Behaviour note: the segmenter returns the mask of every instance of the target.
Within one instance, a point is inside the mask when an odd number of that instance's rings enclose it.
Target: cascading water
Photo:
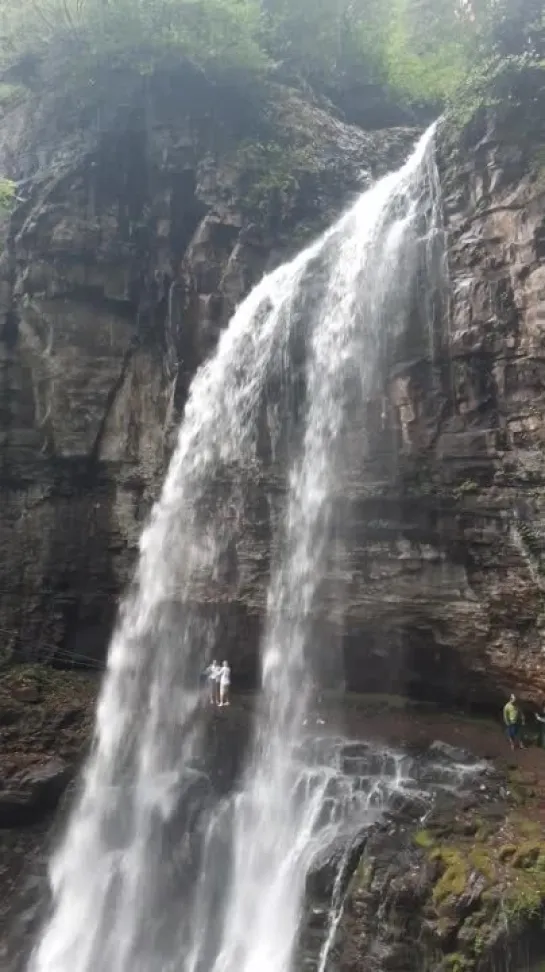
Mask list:
[[[346,461],[346,435],[376,386],[386,349],[405,331],[417,274],[430,265],[430,239],[438,223],[438,195],[430,130],[403,169],[374,185],[324,236],[289,263],[262,280],[235,314],[213,357],[195,377],[164,489],[143,536],[137,576],[112,641],[98,713],[94,743],[67,833],[51,865],[52,912],[30,961],[30,972],[285,972],[292,966],[307,873],[317,848],[333,838],[353,809],[369,811],[369,797],[331,803],[332,769],[304,758],[305,722],[310,698],[317,633],[313,617],[331,552],[337,480]],[[268,596],[262,651],[263,682],[251,755],[239,788],[221,801],[205,790],[198,769],[211,713],[202,705],[198,676],[214,650],[218,633],[207,606],[221,586],[226,561],[241,531],[245,510],[245,484],[261,464],[260,444],[263,416],[275,413],[268,425],[271,452],[284,458],[287,491]],[[179,892],[188,868],[196,877],[184,891]],[[197,830],[200,834],[197,851],[190,840]]]

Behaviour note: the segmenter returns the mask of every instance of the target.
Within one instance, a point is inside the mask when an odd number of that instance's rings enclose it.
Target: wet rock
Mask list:
[[[79,706],[69,708],[65,711],[61,713],[51,720],[51,726],[56,730],[71,728],[81,722],[86,714],[85,709]]]
[[[347,882],[349,876],[356,868],[365,846],[367,838],[367,830],[358,835],[348,834],[344,837],[337,838],[331,843],[322,848],[315,856],[308,871],[306,888],[309,899],[314,902],[330,900],[333,887],[339,872],[345,873]]]
[[[51,143],[38,134],[43,163],[37,171],[7,133],[12,165],[27,168],[27,201],[13,213],[3,271],[3,395],[8,433],[1,443],[4,499],[0,513],[1,627],[14,633],[4,651],[26,657],[70,659],[82,665],[103,656],[120,595],[132,570],[140,529],[163,478],[175,429],[195,368],[212,349],[233,308],[261,275],[334,217],[368,176],[398,164],[417,134],[405,128],[364,132],[339,120],[325,106],[278,86],[265,113],[285,145],[307,135],[311,163],[292,192],[277,193],[249,212],[238,143],[247,120],[240,104],[226,104],[211,156],[201,100],[216,99],[205,86],[192,106],[175,97],[156,96],[150,87],[152,128],[114,123],[101,132],[77,133],[78,152],[57,126]],[[543,269],[543,193],[535,167],[541,137],[537,128],[521,136],[509,113],[458,143],[441,130],[437,154],[445,201],[448,281],[437,280],[436,359],[429,354],[429,334],[415,305],[414,326],[392,352],[379,400],[370,402],[364,430],[356,429],[352,465],[339,488],[347,513],[337,532],[335,569],[324,583],[317,609],[324,642],[342,643],[343,671],[333,674],[354,690],[399,692],[430,701],[497,707],[511,687],[533,703],[543,694],[541,557],[545,554],[542,361],[539,326]],[[219,589],[196,590],[196,597],[216,608],[238,682],[256,682],[256,654],[270,570],[270,529],[278,510],[263,502],[267,485],[284,490],[264,434],[257,486],[250,488],[235,570],[227,568]],[[322,681],[331,684],[335,660],[323,652]],[[24,146],[39,140],[29,121]],[[252,117],[251,138],[263,119]],[[347,606],[340,624],[339,599]]]
[[[6,727],[16,725],[19,721],[22,715],[21,708],[8,704],[0,705],[0,727]]]
[[[234,308],[265,272],[339,215],[349,198],[376,174],[396,166],[405,157],[418,132],[404,128],[367,133],[342,121],[322,103],[277,84],[254,105],[229,93],[222,108],[205,77],[188,84],[181,65],[179,74],[149,81],[150,119],[141,114],[140,95],[119,109],[114,88],[99,130],[73,131],[68,116],[51,118],[49,131],[21,106],[4,124],[5,173],[25,181],[25,201],[14,211],[0,274],[3,429],[0,521],[1,629],[14,634],[4,647],[7,655],[91,664],[103,659],[120,596],[132,574],[140,530],[162,483],[189,385],[199,363],[212,351]],[[249,586],[249,602],[219,593],[218,604],[237,680],[255,681],[258,616],[255,583]],[[265,143],[300,144],[302,139],[309,154],[291,189],[254,185],[255,204],[248,204],[256,176],[244,161],[248,141],[260,152]],[[262,542],[240,547],[239,577],[243,588],[260,559]]]
[[[26,827],[22,830],[0,829],[0,878],[3,890],[0,907],[0,964],[3,972],[19,972],[24,966],[21,960],[28,952],[48,901],[47,856],[50,846],[49,832],[50,820],[37,825]]]
[[[374,175],[400,163],[417,133],[408,129],[361,130],[338,119],[331,108],[279,85],[248,121],[248,106],[231,101],[222,112],[204,79],[192,105],[182,101],[186,85],[150,81],[150,128],[137,111],[138,124],[122,125],[113,105],[99,131],[65,131],[68,119],[56,119],[50,139],[26,117],[6,118],[5,174],[26,179],[26,201],[14,211],[2,267],[2,398],[5,408],[0,546],[3,599],[0,614],[6,653],[87,663],[103,658],[119,597],[131,573],[141,527],[162,480],[188,387],[197,365],[210,353],[232,310],[260,276],[338,214],[347,200]],[[543,277],[543,192],[536,161],[541,143],[539,125],[522,136],[509,112],[458,142],[441,129],[437,153],[445,204],[448,280],[437,280],[438,318],[434,323],[434,358],[418,306],[414,306],[414,324],[392,352],[377,400],[370,401],[363,428],[355,429],[352,467],[338,489],[347,510],[336,540],[335,570],[326,578],[317,609],[325,643],[342,643],[343,671],[333,674],[353,689],[399,692],[433,701],[495,707],[511,687],[535,703],[544,690],[541,633],[543,626],[541,564],[544,555],[543,366],[540,329]],[[270,527],[278,511],[263,501],[268,486],[280,494],[286,485],[273,467],[265,434],[259,459],[259,483],[250,493],[235,569],[227,570],[219,589],[197,590],[198,599],[216,608],[237,679],[252,685],[271,560]],[[308,142],[309,169],[295,174],[293,191],[272,192],[249,211],[240,143],[267,122],[283,144]],[[329,685],[335,661],[324,652],[322,680]],[[220,110],[221,122],[212,133],[202,121]],[[11,131],[24,131],[24,150]],[[530,101],[540,111],[541,90]]]
[[[474,757],[466,751],[455,747],[438,740],[431,743],[429,750],[431,756],[441,757],[447,761],[463,764],[470,764],[475,762]]]
[[[505,781],[497,770],[486,782],[490,803],[483,803],[479,773],[468,779],[464,792],[450,792],[450,805],[439,809],[436,800],[420,823],[409,827],[391,815],[389,825],[371,830],[359,865],[350,882],[337,937],[335,965],[342,970],[397,968],[412,972],[424,968],[434,972],[455,967],[483,972],[493,967],[499,956],[518,965],[525,950],[537,964],[544,959],[545,940],[536,923],[545,905],[545,882],[540,868],[545,862],[545,847],[539,822],[540,800],[528,787],[524,789],[525,811],[516,810],[501,796]],[[474,799],[467,799],[468,787]]]
[[[456,747],[440,746],[422,748],[410,756],[394,750],[370,744],[338,745],[338,753],[342,754],[345,772],[350,773],[355,759],[358,765],[375,766],[377,775],[368,777],[368,790],[375,791],[390,760],[403,768],[402,783],[385,791],[381,810],[375,818],[371,815],[365,830],[356,835],[351,856],[347,856],[350,834],[323,847],[312,863],[307,882],[307,908],[302,936],[307,959],[316,965],[321,941],[312,945],[310,930],[319,931],[322,921],[315,918],[315,909],[321,916],[331,903],[340,869],[346,868],[342,884],[344,907],[338,930],[334,937],[330,959],[333,967],[343,969],[404,969],[435,968],[432,957],[437,950],[450,950],[462,921],[478,907],[487,885],[477,867],[466,875],[462,857],[440,853],[441,841],[474,840],[482,825],[464,811],[469,793],[479,799],[481,775],[478,762],[464,751],[466,760],[461,774]],[[443,885],[449,889],[448,908],[442,910],[440,921],[430,921],[434,889],[438,887],[443,895]],[[489,783],[490,790],[498,800],[500,780]],[[451,883],[457,890],[456,896],[450,895]],[[411,949],[411,961],[407,965],[407,949]],[[501,809],[505,820],[506,807]]]
[[[19,685],[13,689],[13,695],[16,700],[26,703],[36,703],[40,701],[40,692],[36,685]]]
[[[17,775],[0,789],[0,827],[14,827],[32,825],[44,818],[56,808],[74,774],[74,769],[60,760],[54,759],[44,764]]]

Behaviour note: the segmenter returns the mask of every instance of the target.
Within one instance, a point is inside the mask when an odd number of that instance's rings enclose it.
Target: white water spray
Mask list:
[[[293,961],[307,872],[319,844],[341,825],[345,808],[327,813],[330,776],[324,768],[311,769],[300,761],[315,655],[320,648],[314,617],[330,554],[337,480],[345,464],[345,434],[375,390],[386,353],[406,329],[416,274],[428,263],[430,234],[438,217],[437,183],[429,131],[402,170],[380,181],[323,237],[289,263],[263,279],[237,311],[212,358],[196,375],[161,498],[143,535],[136,579],[112,642],[98,713],[94,744],[67,834],[51,865],[52,912],[29,964],[32,972],[288,972]],[[206,714],[198,688],[200,672],[215,650],[217,631],[205,603],[220,584],[225,559],[242,526],[246,481],[261,463],[257,437],[272,382],[278,387],[277,420],[269,425],[272,451],[285,438],[287,492],[277,561],[273,566],[262,651],[263,687],[251,757],[239,791],[223,803],[203,794],[198,767],[205,743]],[[207,822],[199,844],[198,880],[181,894],[199,812]],[[289,353],[295,341],[302,347],[303,366],[294,377]],[[301,401],[293,415],[292,393],[296,381]]]

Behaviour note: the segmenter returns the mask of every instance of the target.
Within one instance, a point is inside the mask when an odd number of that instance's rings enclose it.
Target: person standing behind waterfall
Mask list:
[[[206,670],[206,675],[208,683],[209,697],[210,704],[215,705],[219,704],[219,679],[221,670],[216,660],[213,660]]]
[[[228,706],[230,703],[229,697],[231,677],[231,671],[228,662],[224,661],[219,673],[219,706]]]

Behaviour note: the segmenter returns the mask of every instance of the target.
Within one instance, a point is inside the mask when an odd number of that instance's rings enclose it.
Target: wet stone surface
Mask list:
[[[394,883],[401,876],[406,849],[410,847],[415,830],[439,815],[454,819],[459,811],[478,804],[481,808],[496,802],[501,795],[502,778],[493,765],[438,740],[426,747],[410,746],[403,750],[377,744],[328,739],[322,742],[330,757],[334,751],[340,774],[337,789],[337,804],[330,812],[342,812],[338,794],[351,787],[354,793],[352,807],[346,811],[346,824],[330,844],[323,842],[314,858],[308,875],[306,907],[300,935],[298,967],[312,972],[337,966],[346,932],[343,912],[350,901],[354,884],[366,869],[373,854],[386,855],[400,871],[390,868],[390,878]],[[314,739],[309,749],[319,751],[321,741]]]
[[[358,708],[325,706],[309,724],[309,735],[301,750],[301,787],[325,782],[320,828],[312,853],[296,968],[308,972],[324,968],[349,972],[362,970],[484,970],[500,948],[513,958],[524,947],[539,959],[541,944],[531,925],[545,898],[545,881],[541,879],[544,804],[545,754],[534,748],[511,757],[499,727],[453,716],[376,706],[376,701]],[[47,859],[71,799],[67,793],[55,813],[44,809],[39,821],[0,830],[0,874],[5,891],[0,912],[0,967],[3,972],[21,972],[47,903]],[[253,708],[252,700],[236,700],[230,711],[210,713],[204,751],[192,777],[193,802],[181,795],[168,826],[176,852],[171,859],[172,881],[186,881],[198,869],[206,806],[228,793],[242,770]],[[57,779],[54,747],[31,750],[30,741],[38,738],[39,710],[33,705],[28,723],[28,738],[20,736],[21,761],[7,743],[4,777],[12,782]],[[75,746],[74,727],[66,732],[65,752],[82,751]],[[178,835],[189,830],[191,839],[180,842]]]

